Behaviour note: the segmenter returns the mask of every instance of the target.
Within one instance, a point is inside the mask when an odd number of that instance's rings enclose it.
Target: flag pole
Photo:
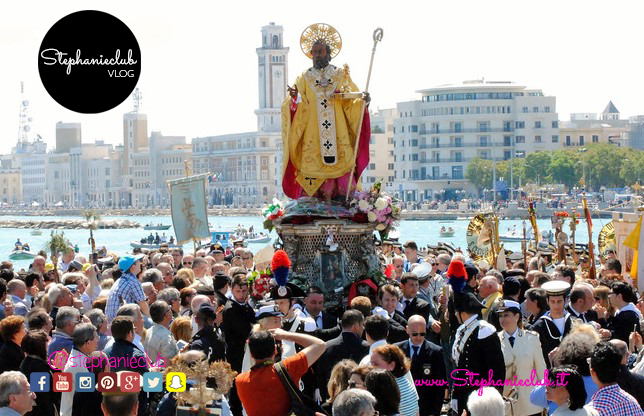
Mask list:
[[[184,164],[185,168],[186,178],[190,176],[191,172],[190,167],[190,163],[188,160],[184,160]],[[192,240],[193,242],[193,256],[197,257],[196,256],[197,247],[196,244],[196,240],[193,236]]]
[[[594,252],[594,247],[592,239],[592,223],[591,214],[589,209],[587,205],[587,201],[585,193],[583,195],[583,205],[584,213],[587,221],[588,237],[589,263],[589,279],[596,279],[596,270]]]
[[[527,256],[527,241],[526,239],[527,235],[526,227],[526,223],[525,218],[522,223],[523,230],[522,251],[524,263],[524,270],[527,274],[528,269]]]
[[[366,103],[363,98],[358,126],[355,138],[355,142],[353,158],[354,163],[348,181],[346,197],[346,201],[349,201],[350,193],[352,187],[353,177],[356,167],[356,160],[358,152],[361,132],[365,109],[366,107]],[[377,28],[373,33],[373,45],[367,79],[365,90],[365,94],[368,93],[369,86],[372,69],[377,43],[381,41],[383,36],[383,28]],[[357,185],[357,179],[356,181],[356,187]]]

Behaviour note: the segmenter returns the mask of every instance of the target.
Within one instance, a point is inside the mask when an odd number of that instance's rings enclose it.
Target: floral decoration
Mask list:
[[[263,299],[265,294],[269,292],[271,287],[270,282],[272,278],[272,274],[268,268],[266,271],[260,272],[256,270],[249,274],[247,277],[248,282],[251,289],[251,297],[257,300]]]
[[[273,221],[278,219],[282,217],[284,213],[284,207],[280,201],[274,198],[272,204],[268,206],[263,209],[262,214],[265,220],[263,224],[264,228],[270,232],[274,227]]]
[[[378,181],[367,191],[354,192],[354,198],[351,202],[352,207],[360,213],[366,214],[368,222],[376,224],[376,229],[380,234],[382,239],[386,238],[389,233],[397,226],[400,218],[401,206],[400,201],[382,192],[381,191],[381,182]]]

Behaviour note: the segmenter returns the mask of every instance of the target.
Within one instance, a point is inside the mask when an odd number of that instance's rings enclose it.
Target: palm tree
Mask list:
[[[92,257],[96,251],[95,246],[95,241],[93,235],[93,230],[98,229],[98,222],[100,219],[100,215],[97,210],[89,209],[82,212],[82,214],[88,222],[88,226],[90,233],[90,237],[88,241],[91,247]]]
[[[49,252],[54,268],[56,272],[55,277],[55,283],[58,283],[59,281],[57,270],[58,270],[57,259],[58,253],[65,253],[69,248],[69,244],[64,236],[64,232],[58,233],[52,230],[50,235],[50,239],[45,244],[44,249]]]

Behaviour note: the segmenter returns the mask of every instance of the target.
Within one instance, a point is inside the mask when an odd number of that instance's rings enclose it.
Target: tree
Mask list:
[[[620,175],[620,172],[623,160],[627,158],[627,154],[633,151],[632,149],[626,149],[617,147],[607,143],[600,143],[588,146],[581,159],[585,167],[586,173],[586,180],[591,182],[585,184],[595,190],[603,186],[608,188],[624,186],[624,181]]]
[[[475,157],[468,163],[465,174],[465,177],[478,188],[479,192],[484,188],[492,189],[493,165],[492,161],[483,159],[479,157]]]
[[[544,151],[538,151],[530,154],[525,159],[525,178],[533,181],[541,183],[543,178],[545,178],[549,173],[551,158],[550,152]]]
[[[575,153],[565,150],[560,150],[552,152],[548,178],[555,183],[561,183],[570,188],[574,186],[578,183],[579,176],[575,168],[579,158]]]
[[[620,176],[626,185],[631,186],[635,184],[639,180],[641,186],[644,179],[644,151],[632,151],[622,162],[620,170]]]

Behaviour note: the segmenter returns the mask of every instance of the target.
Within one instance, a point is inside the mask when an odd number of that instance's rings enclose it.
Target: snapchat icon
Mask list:
[[[186,377],[184,373],[180,372],[169,372],[166,377],[166,387],[168,392],[184,392],[186,389]]]

